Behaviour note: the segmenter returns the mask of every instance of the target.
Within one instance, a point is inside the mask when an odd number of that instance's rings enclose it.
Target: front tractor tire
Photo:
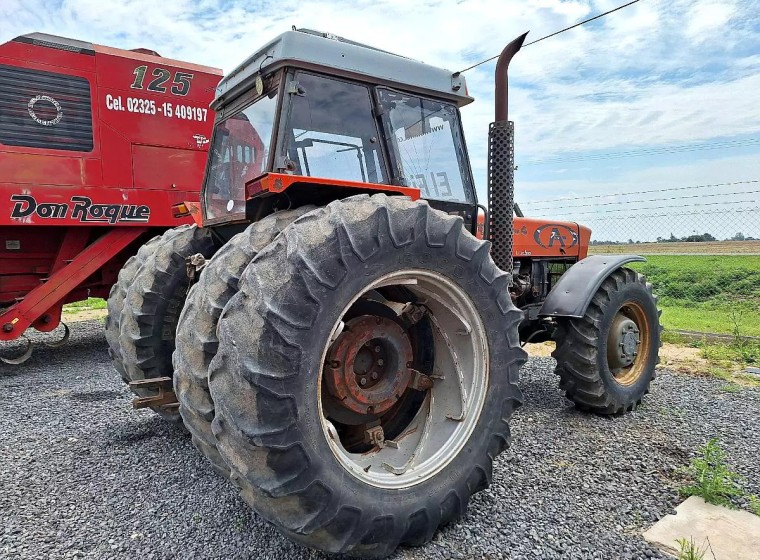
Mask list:
[[[556,373],[560,378],[560,387],[569,399],[580,409],[604,415],[620,414],[635,409],[641,402],[655,376],[659,350],[661,327],[659,321],[660,312],[657,307],[657,299],[645,277],[628,268],[620,268],[611,274],[598,289],[582,318],[560,319],[555,339],[558,345],[552,355],[557,361]]]
[[[215,251],[215,243],[210,231],[193,225],[186,225],[169,230],[156,242],[154,251],[139,269],[127,290],[119,322],[120,329],[119,340],[122,363],[128,383],[149,379],[173,376],[172,355],[174,351],[177,325],[185,300],[190,280],[187,274],[187,258],[198,253],[209,259]],[[150,406],[157,413],[168,420],[179,423],[181,419],[176,404]],[[155,397],[158,390],[154,388],[132,388],[138,397]]]
[[[521,402],[517,371],[527,356],[520,348],[517,328],[522,316],[507,294],[508,276],[494,265],[487,245],[464,230],[462,220],[403,197],[361,195],[338,201],[307,214],[286,228],[246,269],[218,322],[219,347],[209,369],[209,385],[216,410],[212,426],[219,450],[243,496],[256,511],[294,541],[321,551],[379,558],[391,554],[400,544],[419,545],[430,540],[438,528],[464,514],[471,495],[489,486],[494,458],[510,443],[509,418]]]
[[[218,342],[216,332],[218,320],[223,308],[232,296],[237,293],[240,276],[256,254],[274,240],[282,230],[300,216],[314,209],[314,205],[278,212],[250,225],[246,230],[232,237],[213,257],[202,270],[198,281],[190,290],[178,324],[175,350],[173,355],[174,375],[174,390],[180,404],[179,411],[184,424],[192,434],[193,443],[209,460],[216,471],[224,477],[229,477],[229,470],[216,449],[216,441],[212,432],[211,423],[214,417],[214,405],[208,387],[208,367],[217,350]]]

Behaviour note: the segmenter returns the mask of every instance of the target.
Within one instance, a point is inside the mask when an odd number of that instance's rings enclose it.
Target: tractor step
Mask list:
[[[129,386],[133,391],[141,389],[158,389],[158,395],[147,397],[136,397],[132,402],[133,409],[150,408],[160,408],[166,410],[175,410],[180,407],[173,389],[172,377],[159,377],[157,378],[151,378],[130,382]]]

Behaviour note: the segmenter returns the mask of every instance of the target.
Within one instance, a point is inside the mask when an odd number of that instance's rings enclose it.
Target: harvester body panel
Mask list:
[[[217,69],[185,63],[142,52],[121,50],[34,32],[0,45],[0,310],[0,340],[14,340],[30,325],[49,331],[58,324],[61,304],[93,296],[106,296],[121,266],[148,236],[190,221],[173,215],[171,207],[179,202],[197,200],[208,152],[214,114],[208,107],[222,73]],[[100,246],[84,263],[79,257],[100,238],[127,227],[130,232]],[[72,287],[69,279],[94,267],[94,271]],[[36,304],[34,292],[45,292]]]

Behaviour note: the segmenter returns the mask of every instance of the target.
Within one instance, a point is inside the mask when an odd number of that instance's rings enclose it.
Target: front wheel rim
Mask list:
[[[608,365],[615,381],[625,387],[629,387],[637,383],[647,371],[648,358],[651,348],[651,339],[652,327],[644,308],[639,302],[627,301],[616,313],[611,326],[607,344],[607,353]]]
[[[468,441],[480,418],[485,401],[489,378],[487,337],[480,315],[466,292],[452,280],[430,271],[412,269],[388,274],[370,284],[343,309],[322,354],[322,369],[317,389],[320,419],[324,435],[334,456],[345,470],[364,483],[385,489],[400,489],[416,485],[432,478],[456,458]],[[421,308],[432,327],[435,360],[433,370],[426,375],[407,374],[408,391],[421,391],[425,397],[407,427],[392,440],[384,440],[382,430],[369,426],[364,432],[371,449],[359,452],[347,450],[336,426],[335,416],[328,412],[322,388],[335,392],[333,379],[330,388],[323,383],[336,365],[331,349],[345,334],[346,323],[343,318],[352,306],[363,298],[377,298],[381,290],[402,287],[414,295],[417,313]],[[403,302],[385,301],[401,317],[405,311]],[[367,368],[363,357],[357,379],[361,378]],[[387,346],[403,348],[397,352],[403,356],[404,343],[394,343]]]

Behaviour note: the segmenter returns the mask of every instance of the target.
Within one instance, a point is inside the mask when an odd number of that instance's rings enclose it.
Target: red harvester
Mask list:
[[[219,69],[166,59],[147,49],[121,50],[34,32],[0,45],[0,342],[19,339],[29,327],[46,332],[60,325],[62,305],[92,296],[106,298],[123,265],[147,239],[190,220],[172,216],[172,204],[197,200],[215,115],[208,108],[221,74]],[[23,356],[12,361],[24,361],[31,353],[31,343]]]

